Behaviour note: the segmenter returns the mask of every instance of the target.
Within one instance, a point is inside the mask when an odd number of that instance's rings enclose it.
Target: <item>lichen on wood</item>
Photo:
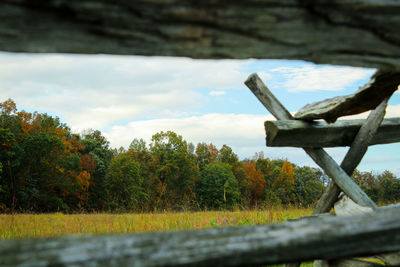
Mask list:
[[[323,119],[329,123],[335,122],[339,117],[357,114],[374,109],[386,98],[390,97],[398,88],[400,83],[400,72],[393,72],[377,71],[372,77],[370,81],[356,92],[350,95],[344,96],[340,96],[309,104],[300,109],[294,116],[296,119],[307,120],[312,120]]]
[[[400,21],[398,17],[400,13],[400,2],[393,0],[388,1],[374,0],[320,0],[308,1],[286,0],[267,0],[233,1],[224,0],[190,1],[170,0],[166,1],[152,0],[131,1],[117,0],[55,0],[43,1],[21,0],[5,0],[0,2],[0,51],[44,53],[68,53],[140,55],[151,56],[178,56],[213,59],[224,58],[255,58],[296,59],[329,64],[346,65],[400,71]]]

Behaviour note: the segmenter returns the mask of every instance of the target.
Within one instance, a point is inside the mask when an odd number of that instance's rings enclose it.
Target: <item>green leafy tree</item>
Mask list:
[[[381,189],[380,198],[381,201],[387,203],[392,203],[400,199],[400,181],[392,172],[388,171],[384,171],[381,175],[378,176],[378,181],[379,179]]]
[[[1,162],[0,163],[0,196],[5,192],[5,189],[3,185],[4,184],[2,176],[3,168],[3,166]],[[6,212],[8,208],[7,208],[6,204],[2,202],[1,197],[0,198],[0,213],[5,212]]]
[[[137,152],[143,151],[147,151],[146,142],[141,137],[140,139],[136,138],[130,143],[129,150]]]
[[[269,188],[268,187],[265,191],[265,195],[264,206],[267,208],[275,207],[276,206],[280,206],[282,202],[281,199],[277,196],[275,192]]]
[[[230,147],[224,144],[219,151],[218,158],[218,159],[220,162],[229,164],[233,168],[237,166],[239,162],[238,157],[233,151]]]
[[[219,151],[217,149],[213,144],[207,144],[203,142],[204,143],[199,143],[197,144],[195,152],[196,156],[196,163],[200,170],[206,165],[216,161],[218,156]]]
[[[240,194],[240,203],[241,207],[247,208],[250,204],[251,206],[252,196],[252,191],[251,193],[252,188],[252,184],[249,176],[245,169],[244,170],[243,164],[239,164],[238,166],[234,168],[233,173],[235,177],[238,182]]]
[[[353,180],[358,184],[361,188],[372,200],[376,202],[380,201],[380,200],[382,196],[382,191],[380,187],[378,178],[371,172],[361,172],[357,170],[355,170],[352,175]],[[390,179],[393,175],[389,175]]]
[[[0,202],[10,209],[15,210],[18,201],[17,196],[21,188],[18,182],[18,175],[21,173],[26,172],[26,166],[21,166],[21,159],[23,159],[23,150],[20,144],[23,140],[23,131],[20,118],[17,115],[17,110],[15,102],[10,99],[0,103],[0,161],[3,167],[3,178],[1,181],[2,192],[0,192]]]
[[[92,178],[91,183],[89,189],[89,197],[87,209],[94,210],[98,211],[105,210],[106,206],[104,183],[105,177],[110,163],[113,157],[113,154],[109,146],[109,141],[102,135],[100,131],[96,130],[89,130],[82,135],[81,140],[82,147],[81,151],[80,151],[82,155],[88,155],[94,162],[95,169],[92,172]]]
[[[153,135],[151,144],[150,145],[150,153],[156,158],[157,162],[156,176],[158,177],[161,185],[159,195],[159,204],[160,208],[170,208],[175,209],[188,208],[191,204],[194,194],[195,185],[198,178],[199,170],[196,164],[195,156],[189,151],[187,142],[179,135],[171,131],[161,132]]]
[[[233,174],[232,170],[230,165],[222,163],[213,163],[205,166],[202,170],[200,176],[199,183],[197,187],[197,195],[201,204],[202,208],[213,209],[231,209],[235,208],[239,204],[240,198],[240,193],[237,180]]]
[[[295,179],[294,188],[295,198],[298,205],[308,206],[317,201],[313,198],[310,198],[310,192],[307,193],[307,183],[310,181],[316,181],[311,183],[314,187],[319,181],[323,187],[323,183],[320,180],[322,173],[319,169],[313,168],[307,166],[299,167],[296,166],[294,169],[294,181]],[[313,196],[319,197],[317,193],[313,194]]]
[[[210,156],[211,156],[210,152],[206,143],[198,143],[195,151],[196,155],[196,163],[200,170],[204,168],[203,167],[210,163]]]
[[[139,163],[135,162],[129,154],[121,154],[111,160],[108,172],[105,178],[105,187],[108,209],[111,211],[133,211],[138,209],[140,201],[144,194],[144,191],[142,186],[143,182],[143,178],[140,174],[140,167]]]
[[[18,188],[17,189],[16,172],[17,174],[19,169],[20,163],[20,157],[18,154],[18,148],[14,134],[8,129],[0,128],[0,161],[2,168],[2,175],[3,179],[0,180],[0,203],[3,203],[4,206],[8,206],[10,208],[15,208],[16,197]]]
[[[25,155],[22,165],[29,167],[29,172],[23,178],[23,190],[20,190],[19,198],[21,203],[21,207],[25,210],[29,210],[31,206],[40,211],[68,210],[67,204],[63,201],[62,196],[74,192],[73,184],[68,184],[66,170],[60,166],[65,163],[63,156],[64,147],[62,141],[56,137],[43,133],[32,135],[27,137],[23,144]],[[66,168],[71,166],[62,166]]]
[[[324,191],[325,188],[321,181],[313,179],[311,179],[306,183],[305,187],[304,202],[305,205],[311,205],[317,202],[322,195]]]
[[[157,165],[157,161],[155,157],[147,150],[143,150],[137,151],[130,150],[126,153],[132,157],[134,161],[139,162],[140,166],[141,175],[143,179],[143,183],[142,185],[144,192],[143,196],[140,200],[139,206],[145,211],[157,211],[157,202],[159,195],[160,190],[162,185],[161,185],[160,181],[156,175]]]
[[[89,175],[81,176],[81,168],[77,152],[79,145],[75,140],[68,127],[57,119],[46,114],[30,113],[23,111],[18,112],[15,104],[11,99],[0,104],[1,113],[0,117],[1,161],[3,166],[6,171],[3,173],[4,179],[2,180],[4,192],[0,194],[0,198],[12,209],[16,208],[21,211],[47,211],[66,210],[71,206],[77,205],[87,187],[83,186],[90,179]]]

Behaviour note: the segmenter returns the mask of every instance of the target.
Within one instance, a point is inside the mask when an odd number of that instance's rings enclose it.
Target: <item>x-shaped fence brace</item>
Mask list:
[[[352,143],[340,166],[336,162],[323,148],[315,148],[303,147],[304,150],[325,173],[333,180],[326,189],[312,213],[315,214],[329,212],[336,202],[341,191],[348,195],[353,201],[362,206],[370,207],[374,210],[378,207],[367,195],[350,177],[362,159],[367,150],[370,143],[377,131],[384,117],[389,96],[382,101],[376,109],[372,110],[368,117],[363,123]],[[245,82],[247,86],[272,115],[278,120],[294,120],[294,118],[272,93],[262,81],[257,74],[251,74]],[[286,266],[299,266],[299,263],[294,263]]]

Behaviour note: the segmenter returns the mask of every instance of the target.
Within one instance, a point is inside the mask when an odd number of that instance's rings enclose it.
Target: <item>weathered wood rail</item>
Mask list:
[[[371,109],[375,108],[364,121],[359,128],[353,139],[351,146],[340,166],[337,165],[321,147],[302,147],[305,151],[333,180],[322,196],[313,212],[315,214],[329,212],[335,203],[341,191],[342,190],[360,205],[354,204],[358,211],[370,211],[377,210],[376,204],[351,180],[350,176],[361,161],[369,146],[377,132],[383,120],[387,104],[390,97],[394,90],[389,94],[384,93],[385,97],[377,107],[373,104],[369,105]],[[294,119],[291,115],[272,93],[256,74],[251,74],[245,83],[253,93],[268,110],[279,120],[287,120],[289,121]],[[331,123],[343,114],[337,109],[336,100],[332,101],[328,99],[327,103],[333,103],[332,105],[328,104],[327,107],[317,108],[315,114],[329,114],[329,116],[320,117]],[[337,266],[355,266],[368,266],[372,263],[364,263],[352,260],[337,261]],[[388,75],[389,81],[380,80],[389,88],[397,88],[398,84],[394,85]],[[385,258],[393,262],[400,256],[397,252]],[[358,96],[354,95],[347,98],[344,102],[355,104],[354,97],[360,99]],[[287,267],[296,267],[300,266],[300,262],[294,262],[284,265]],[[325,266],[334,265],[324,261],[318,261],[314,264],[317,266],[323,263]],[[374,86],[366,85],[366,91],[370,90]],[[368,84],[374,84],[377,80],[373,80]],[[338,97],[340,103],[342,97]]]
[[[397,90],[400,83],[400,72],[388,71],[377,71],[372,77],[370,81],[353,94],[346,96],[340,96],[309,104],[300,109],[294,116],[297,119],[308,120],[323,119],[330,123],[335,122],[338,118],[343,116],[357,114],[373,109],[381,103],[384,99],[389,97]]]
[[[350,149],[340,167],[322,148],[304,147],[306,151],[336,183],[330,184],[313,213],[329,211],[341,189],[360,205],[368,206],[378,211],[371,214],[341,218],[327,218],[276,225],[205,230],[193,232],[155,233],[131,235],[77,236],[48,239],[0,241],[0,266],[173,266],[186,265],[190,266],[271,264],[316,259],[331,259],[375,254],[400,250],[400,209],[379,209],[349,177],[360,161],[370,142],[396,142],[398,133],[394,128],[387,128],[387,119],[379,129],[385,102],[396,89],[400,78],[400,0],[322,0],[308,1],[286,0],[229,1],[225,0],[200,1],[160,0],[122,1],[94,0],[51,0],[47,1],[5,0],[0,2],[0,50],[14,52],[53,53],[66,53],[180,56],[196,58],[268,58],[301,59],[315,62],[375,68],[380,69],[370,82],[354,94],[308,105],[297,114],[296,118],[309,120],[321,118],[333,123],[339,116],[355,114],[378,107],[374,114],[380,121],[372,124],[373,116],[360,126],[353,143],[351,137],[331,142],[351,143]],[[253,91],[264,105],[280,120],[294,119],[272,94],[263,95],[258,89]],[[387,134],[390,130],[393,137],[379,137],[381,132]],[[331,261],[332,266],[340,266],[344,261]],[[357,130],[345,130],[353,136]],[[282,132],[276,135],[276,145]],[[399,257],[393,254],[387,257]]]
[[[26,267],[55,266],[246,266],[258,264],[275,264],[300,260],[305,261],[316,259],[332,259],[385,253],[400,250],[400,208],[380,210],[374,213],[357,216],[341,217],[331,217],[269,225],[209,229],[196,231],[147,233],[137,234],[82,236],[72,236],[44,239],[14,240],[4,240],[0,242],[0,266],[22,266]]]
[[[388,99],[385,99],[377,108],[370,113],[368,117],[362,125],[360,129],[355,137],[351,146],[343,159],[340,167],[348,174],[351,175],[361,161],[363,157],[367,151],[370,143],[377,131],[384,117]],[[317,204],[317,205],[313,211],[313,214],[328,212],[331,210],[341,191],[338,184],[331,182],[326,189]]]
[[[304,150],[314,161],[318,165],[324,170],[326,174],[330,176],[339,187],[357,203],[363,206],[369,206],[374,208],[378,207],[376,205],[335,161],[321,148],[303,148]],[[245,82],[245,83],[253,93],[268,110],[279,120],[295,120],[292,116],[280,102],[276,98],[268,88],[256,74],[251,74]]]
[[[398,18],[400,11],[400,2],[396,0],[317,0],[309,1],[287,0],[262,0],[240,1],[218,0],[193,1],[171,0],[167,1],[157,0],[128,1],[122,0],[54,0],[42,1],[20,0],[2,0],[0,4],[0,51],[46,53],[95,53],[156,56],[184,56],[194,58],[266,58],[299,59],[322,63],[357,66],[400,71],[400,22]]]
[[[340,120],[330,124],[320,121],[285,120],[271,121],[266,121],[265,124],[267,146],[272,147],[327,147],[350,146],[364,121],[364,120]],[[370,145],[395,143],[400,141],[400,118],[384,119],[377,132],[372,139]]]

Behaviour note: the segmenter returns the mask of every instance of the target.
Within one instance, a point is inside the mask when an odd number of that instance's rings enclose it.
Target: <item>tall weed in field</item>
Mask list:
[[[126,233],[156,231],[185,230],[200,229],[215,227],[228,227],[248,225],[256,225],[274,223],[284,221],[290,218],[294,218],[310,214],[312,209],[306,209],[292,208],[288,209],[278,208],[270,208],[270,209],[259,211],[255,210],[249,211],[233,211],[180,212],[145,213],[135,214],[107,214],[103,213],[93,214],[76,214],[66,215],[61,213],[47,214],[30,214],[0,215],[0,238],[4,239],[19,238],[28,238],[47,237],[74,234],[94,234],[117,233]]]

